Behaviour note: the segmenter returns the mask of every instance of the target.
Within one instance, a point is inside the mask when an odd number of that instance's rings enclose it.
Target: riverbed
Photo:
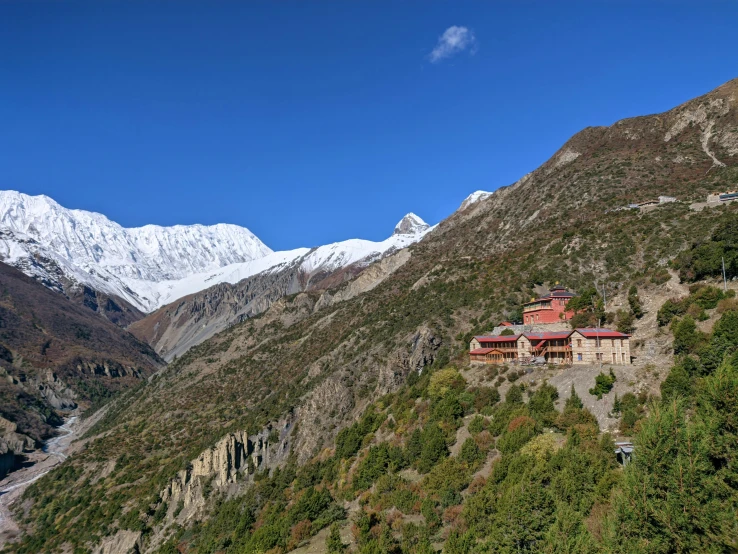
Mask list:
[[[67,459],[71,445],[80,432],[82,422],[77,415],[70,415],[58,429],[60,434],[46,442],[42,449],[27,455],[27,466],[10,473],[0,483],[0,549],[6,543],[11,541],[18,536],[19,530],[11,515],[10,508],[13,503],[20,498],[27,487]]]

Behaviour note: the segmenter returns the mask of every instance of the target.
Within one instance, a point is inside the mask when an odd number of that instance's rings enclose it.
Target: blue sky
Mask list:
[[[0,4],[0,188],[48,194],[67,207],[99,211],[124,225],[228,222],[247,226],[275,250],[314,245],[355,237],[382,240],[405,213],[411,210],[433,224],[444,218],[472,191],[507,185],[545,161],[566,139],[587,125],[608,125],[621,118],[663,111],[738,76],[738,2],[608,2],[324,1],[237,2],[219,1],[5,1]],[[454,25],[445,48],[439,38]]]

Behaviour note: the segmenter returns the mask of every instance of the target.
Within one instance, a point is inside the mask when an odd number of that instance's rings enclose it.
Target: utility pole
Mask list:
[[[724,282],[724,291],[727,292],[727,283],[725,267],[724,257],[722,257],[722,270]]]

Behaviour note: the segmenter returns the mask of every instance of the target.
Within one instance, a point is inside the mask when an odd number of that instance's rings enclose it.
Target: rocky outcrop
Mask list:
[[[34,449],[35,445],[35,441],[31,438],[25,435],[16,432],[18,428],[16,424],[0,416],[0,480],[4,478],[8,473],[16,469],[20,454],[24,452],[28,452]]]
[[[105,538],[93,551],[93,554],[139,554],[142,549],[142,533],[139,531],[123,530],[119,530],[116,534]]]
[[[226,436],[191,462],[187,468],[180,471],[160,494],[161,502],[167,502],[169,507],[165,526],[176,520],[182,522],[201,515],[209,495],[209,491],[214,489],[235,492],[243,485],[248,484],[256,473],[269,471],[284,464],[290,452],[291,433],[295,419],[291,414],[283,419],[269,426],[256,435],[249,435],[244,431],[237,431]]]

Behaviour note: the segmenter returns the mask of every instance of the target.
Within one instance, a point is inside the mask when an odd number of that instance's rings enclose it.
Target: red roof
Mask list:
[[[513,323],[512,323],[508,321],[504,321],[500,323],[500,326],[513,326]]]
[[[588,338],[621,338],[623,339],[631,337],[628,334],[622,333],[608,329],[600,328],[580,328],[575,331]]]
[[[513,335],[483,336],[479,336],[473,337],[481,343],[484,342],[515,342],[522,335],[516,334],[518,335]]]
[[[524,333],[524,336],[530,340],[550,340],[563,339],[567,338],[571,335],[573,331],[561,331],[559,332],[554,332],[532,333]]]
[[[479,348],[474,350],[470,351],[470,354],[474,355],[476,354],[480,355],[489,353],[493,351],[498,351],[497,349],[493,348]]]

